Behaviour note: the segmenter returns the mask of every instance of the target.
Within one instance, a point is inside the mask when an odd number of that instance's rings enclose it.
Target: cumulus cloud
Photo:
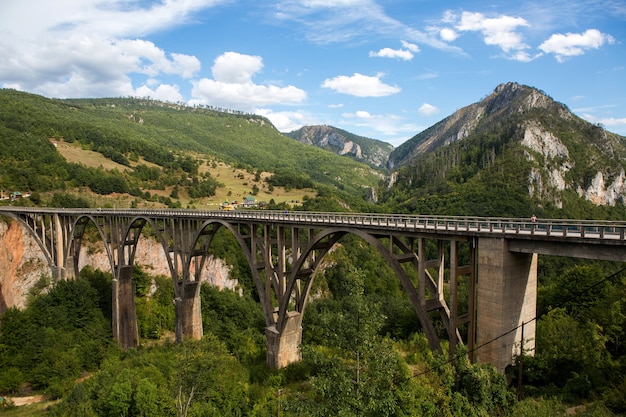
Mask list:
[[[503,15],[496,17],[487,17],[481,13],[463,11],[455,26],[455,29],[462,32],[474,31],[482,33],[485,44],[498,47],[502,50],[507,58],[522,61],[529,61],[534,58],[525,51],[531,47],[524,42],[523,35],[517,31],[518,29],[531,26],[529,22],[522,18]]]
[[[418,113],[425,116],[431,116],[436,114],[439,113],[439,109],[435,106],[428,103],[423,103],[418,110]]]
[[[262,57],[241,54],[234,52],[227,52],[215,59],[212,69],[213,77],[215,81],[231,84],[240,84],[252,82],[252,76],[263,68]]]
[[[594,49],[598,49],[606,43],[613,44],[615,41],[613,37],[603,33],[596,29],[590,29],[582,33],[554,34],[540,45],[539,49],[546,53],[555,55],[557,61],[562,62],[568,58],[584,54],[587,50]]]
[[[407,61],[412,60],[414,56],[412,52],[405,50],[401,49],[397,50],[389,48],[381,48],[378,52],[370,51],[369,54],[370,57],[374,57],[393,58],[401,59]]]
[[[275,111],[265,108],[254,109],[254,113],[268,118],[277,130],[281,132],[290,132],[298,129],[306,125],[312,125],[321,124],[312,115],[299,111]]]
[[[402,40],[401,42],[404,48],[414,53],[416,53],[420,51],[420,49],[418,45]]]
[[[383,48],[376,52],[372,51],[369,52],[369,56],[373,57],[394,58],[403,60],[408,61],[413,59],[415,53],[419,52],[419,47],[416,45],[405,41],[401,41],[404,49]]]
[[[399,87],[386,84],[381,81],[382,74],[380,73],[375,76],[369,76],[357,73],[351,76],[339,76],[325,80],[321,86],[345,94],[361,97],[381,97],[395,94],[401,91]]]
[[[147,84],[136,89],[133,95],[139,97],[149,97],[157,100],[175,103],[184,101],[183,97],[178,86],[176,85],[160,84],[159,83],[155,89],[150,88]]]
[[[137,37],[183,23],[198,10],[216,5],[220,0],[163,1],[146,4],[135,1],[122,1],[103,2],[99,0],[66,1],[53,4],[45,0],[30,0],[3,4],[0,19],[3,40],[0,44],[0,78],[5,86],[12,85],[21,89],[53,97],[120,96],[136,94],[131,77],[141,76],[156,78],[163,75],[189,79],[195,76],[200,69],[200,62],[195,56],[176,53],[168,53],[151,42]],[[170,91],[166,96],[174,96],[171,84],[165,84],[161,92]],[[140,91],[156,95],[158,87],[150,88],[146,86]]]
[[[234,52],[226,52],[215,59],[212,69],[213,79],[203,78],[193,83],[192,94],[194,98],[192,102],[208,104],[221,107],[252,111],[253,107],[274,104],[293,104],[303,102],[306,98],[306,92],[294,86],[283,87],[275,85],[265,85],[255,84],[251,78],[263,68],[262,57],[241,54]]]
[[[458,38],[458,33],[454,30],[450,28],[443,28],[439,30],[439,35],[442,40],[448,42],[452,42]]]

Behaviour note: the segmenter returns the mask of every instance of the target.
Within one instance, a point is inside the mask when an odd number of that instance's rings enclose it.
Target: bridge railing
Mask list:
[[[626,240],[626,223],[610,221],[565,219],[540,219],[534,222],[529,219],[490,217],[444,216],[368,213],[326,212],[286,211],[276,210],[235,210],[231,211],[217,210],[208,211],[181,209],[122,209],[112,208],[90,209],[9,207],[0,207],[0,212],[50,213],[99,216],[108,215],[140,217],[169,218],[173,217],[235,219],[249,221],[287,223],[297,223],[309,225],[346,226],[369,228],[383,228],[413,232],[417,231],[484,235],[493,234],[579,239]]]

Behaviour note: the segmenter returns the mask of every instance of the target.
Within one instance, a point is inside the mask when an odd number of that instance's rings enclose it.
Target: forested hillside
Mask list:
[[[156,189],[177,190],[159,201],[171,206],[180,205],[179,196],[194,200],[212,195],[223,183],[210,172],[218,162],[253,173],[267,173],[267,182],[256,176],[256,188],[249,183],[249,193],[255,194],[266,185],[268,201],[272,198],[271,189],[275,187],[309,188],[326,195],[330,194],[345,205],[362,202],[368,188],[379,181],[381,175],[368,166],[283,137],[265,118],[232,111],[198,108],[131,98],[101,99],[53,100],[11,90],[0,90],[0,139],[3,145],[3,157],[0,163],[0,183],[3,190],[42,193],[86,187],[98,195],[117,193],[132,195],[139,202],[149,199]],[[82,148],[94,151],[119,164],[123,169],[111,170],[89,167],[79,162],[68,163],[57,153],[51,141],[60,141],[65,144],[78,144]]]
[[[7,397],[5,415],[100,416],[466,416],[626,416],[626,278],[622,264],[539,256],[536,352],[527,352],[503,375],[487,364],[470,364],[463,348],[454,359],[431,352],[412,306],[394,272],[373,247],[356,237],[346,235],[329,253],[315,278],[303,323],[302,362],[277,371],[267,368],[264,320],[247,260],[231,234],[219,232],[211,244],[212,254],[230,264],[230,278],[239,281],[239,292],[218,290],[205,283],[201,289],[203,340],[174,344],[174,291],[171,279],[135,267],[133,278],[141,347],[122,352],[111,338],[111,274],[86,267],[76,280],[53,283],[46,275],[30,290],[28,306],[22,310],[10,308],[0,318],[0,396]],[[389,178],[374,168],[280,135],[263,117],[209,108],[194,108],[133,98],[56,100],[0,89],[0,186],[5,196],[13,190],[32,194],[11,204],[66,206],[126,205],[140,207],[207,207],[212,198],[234,199],[247,194],[274,201],[268,208],[527,217],[625,218],[619,190],[608,187],[622,176],[623,139],[568,115],[565,108],[536,90],[509,86],[507,95],[473,107],[465,120],[458,114],[417,135],[390,155],[395,164]],[[10,397],[43,394],[44,404],[12,408]],[[460,299],[469,297],[462,288]]]

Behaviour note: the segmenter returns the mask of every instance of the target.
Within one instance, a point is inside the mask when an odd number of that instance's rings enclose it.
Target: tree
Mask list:
[[[609,355],[605,348],[606,337],[600,333],[600,328],[593,322],[581,323],[567,314],[566,309],[560,308],[551,311],[537,322],[536,352],[534,357],[525,358],[525,371],[529,385],[538,386],[546,386],[550,384],[563,388],[567,388],[573,396],[585,396],[591,394],[591,387],[597,389],[606,385],[610,380],[612,366]],[[581,391],[580,386],[581,382],[589,389]]]

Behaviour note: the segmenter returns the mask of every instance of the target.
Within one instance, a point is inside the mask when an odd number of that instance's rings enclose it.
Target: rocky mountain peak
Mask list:
[[[388,143],[355,135],[348,132],[331,126],[323,125],[315,125],[311,126],[306,126],[285,135],[305,144],[318,147],[329,151],[339,155],[345,155],[375,167],[385,167],[387,162],[388,157],[394,147]]]
[[[410,139],[397,148],[391,153],[388,168],[394,169],[407,164],[417,156],[450,144],[463,139],[483,128],[487,128],[495,123],[538,108],[554,108],[567,117],[570,113],[564,106],[554,101],[542,92],[534,88],[511,82],[498,85],[492,93],[478,102],[462,108],[433,126]]]
[[[562,191],[569,190],[596,204],[611,205],[626,200],[625,171],[622,162],[626,156],[626,138],[611,133],[576,116],[564,105],[555,101],[538,89],[510,82],[498,85],[493,92],[478,102],[463,108],[407,141],[392,152],[389,161],[389,169],[396,170],[405,166],[423,164],[431,155],[438,159],[438,165],[451,166],[469,157],[464,152],[488,152],[477,165],[487,166],[494,163],[498,157],[495,147],[484,148],[485,141],[499,142],[499,149],[515,149],[518,154],[522,154],[531,167],[527,175],[527,194],[560,207]],[[452,162],[442,159],[443,154],[457,158]],[[454,144],[461,141],[465,144],[458,146]]]

